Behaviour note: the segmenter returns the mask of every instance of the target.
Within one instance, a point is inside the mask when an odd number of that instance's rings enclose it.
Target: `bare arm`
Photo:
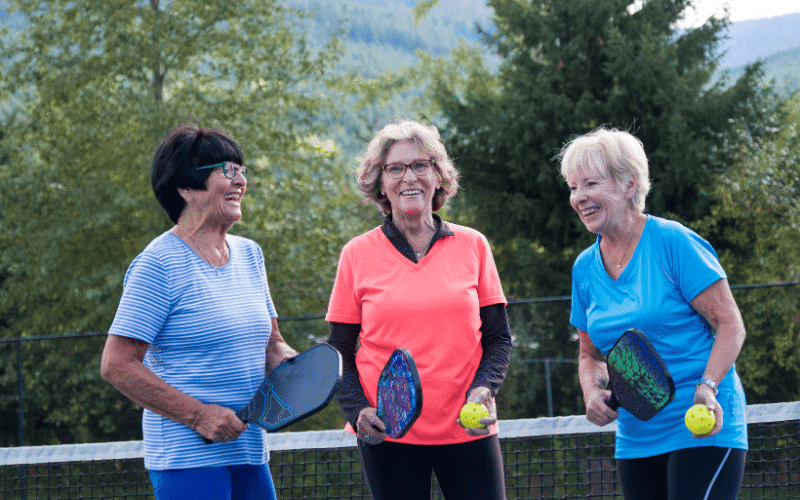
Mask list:
[[[689,303],[709,324],[715,333],[715,338],[709,358],[707,362],[703,377],[719,384],[731,368],[740,353],[746,334],[744,324],[739,310],[726,279],[720,279],[705,289]],[[715,413],[716,421],[714,428],[706,436],[711,436],[719,432],[723,424],[723,412],[717,402],[714,392],[709,386],[702,384],[695,389],[694,403],[705,404],[711,411]]]
[[[230,409],[217,405],[207,405],[168,384],[144,365],[143,360],[149,344],[140,340],[109,334],[104,349],[101,362],[101,376],[128,398],[138,405],[196,430],[203,436],[215,441],[224,442],[238,437],[247,427]]]
[[[265,371],[268,372],[275,368],[283,362],[297,356],[298,352],[287,344],[280,332],[276,318],[272,318],[272,327],[270,337],[267,344],[266,351],[266,364]]]
[[[605,357],[599,349],[592,342],[587,332],[577,329],[580,344],[579,361],[579,379],[586,408],[586,419],[599,426],[603,426],[618,418],[618,412],[608,407],[606,403],[612,392],[606,389],[609,379]]]

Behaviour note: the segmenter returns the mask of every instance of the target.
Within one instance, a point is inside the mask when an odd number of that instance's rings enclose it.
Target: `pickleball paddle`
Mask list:
[[[386,426],[386,434],[393,438],[399,438],[406,434],[421,413],[422,407],[422,389],[418,372],[413,357],[407,349],[397,349],[391,355],[385,365],[379,377],[377,391],[377,414]]]
[[[664,361],[647,336],[639,329],[633,328],[628,330],[619,338],[606,357],[609,376],[609,386],[612,392],[610,399],[605,403],[614,410],[620,407],[624,408],[637,418],[644,421],[651,419],[674,398],[675,390],[674,382]]]
[[[326,407],[334,396],[342,376],[342,359],[340,353],[331,344],[321,343],[287,361],[270,371],[248,404],[236,413],[237,417],[244,422],[256,424],[269,432],[279,431],[316,413]],[[204,437],[207,443],[212,442]]]

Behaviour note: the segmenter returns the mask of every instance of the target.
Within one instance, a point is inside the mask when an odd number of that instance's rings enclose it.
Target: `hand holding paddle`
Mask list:
[[[356,424],[358,435],[365,443],[373,445],[381,443],[388,436],[394,438],[400,438],[409,430],[420,414],[422,409],[422,389],[418,372],[413,357],[407,349],[397,349],[391,354],[380,375],[377,386],[377,408],[366,407],[360,411]]]
[[[419,416],[422,409],[422,388],[418,372],[413,357],[407,349],[397,349],[392,354],[382,370],[378,383],[377,402],[377,416],[385,425],[387,435],[393,438],[400,438],[408,431]]]
[[[356,424],[358,438],[371,445],[382,443],[387,438],[386,430],[386,426],[382,420],[377,416],[377,410],[372,407],[366,407],[359,412],[358,418]]]
[[[329,344],[321,343],[286,362],[269,372],[250,402],[235,414],[242,422],[255,424],[263,428],[268,432],[276,432],[304,419],[323,409],[333,398],[342,376],[342,361],[340,353]],[[204,437],[204,442],[212,442]]]
[[[230,441],[237,438],[248,428],[248,424],[241,421],[231,409],[215,404],[209,404],[203,406],[197,414],[195,430],[203,436],[210,435],[211,439],[203,437],[204,441],[208,444],[212,442],[218,442],[222,443]]]
[[[396,349],[386,362],[378,380],[377,408],[368,407],[363,409],[359,412],[356,427],[359,439],[370,445],[375,445],[383,442],[387,436],[397,439],[403,437],[417,419],[422,411],[422,387],[414,358],[407,349]]]
[[[655,415],[673,399],[675,391],[674,382],[662,358],[651,342],[641,330],[634,328],[628,330],[619,338],[606,357],[611,395],[606,404],[614,410],[620,407],[624,408],[637,418],[644,421],[651,419]]]

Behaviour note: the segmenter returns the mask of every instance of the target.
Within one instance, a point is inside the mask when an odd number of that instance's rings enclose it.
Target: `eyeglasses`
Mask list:
[[[232,162],[223,162],[215,164],[206,166],[198,167],[198,170],[205,169],[211,169],[219,167],[222,167],[222,172],[224,176],[230,179],[234,179],[237,171],[241,173],[243,177],[247,177],[248,168],[244,166],[236,164]]]
[[[409,164],[398,162],[384,165],[383,168],[384,172],[391,178],[396,179],[402,178],[408,168],[411,168],[414,173],[418,176],[427,176],[430,172],[431,168],[433,164],[432,160],[416,160]]]

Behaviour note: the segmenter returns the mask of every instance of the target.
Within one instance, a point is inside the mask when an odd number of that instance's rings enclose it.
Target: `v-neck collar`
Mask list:
[[[617,283],[622,283],[624,276],[627,280],[627,275],[630,274],[629,268],[634,267],[637,258],[639,258],[639,249],[643,241],[648,230],[648,224],[650,220],[650,216],[646,214],[645,224],[642,230],[642,232],[628,262],[616,279],[612,278],[611,276],[605,268],[600,249],[600,242],[602,238],[599,234],[596,241],[597,247],[597,257],[598,265],[601,267],[606,278],[612,282]]]
[[[406,238],[393,222],[388,215],[384,220],[381,229],[385,235],[396,249],[405,257],[415,263],[418,263],[416,256],[410,244]],[[431,214],[437,223],[437,229],[426,251],[430,251],[436,241],[444,237],[454,235],[454,233],[447,223],[437,214]]]
[[[388,215],[382,224],[381,229],[388,241],[392,246],[405,260],[410,261],[410,264],[416,265],[420,263],[417,259],[412,247],[400,230],[394,224]],[[437,229],[427,249],[425,260],[429,257],[436,241],[447,236],[453,236],[455,234],[446,222],[437,214],[431,214],[437,223]]]

